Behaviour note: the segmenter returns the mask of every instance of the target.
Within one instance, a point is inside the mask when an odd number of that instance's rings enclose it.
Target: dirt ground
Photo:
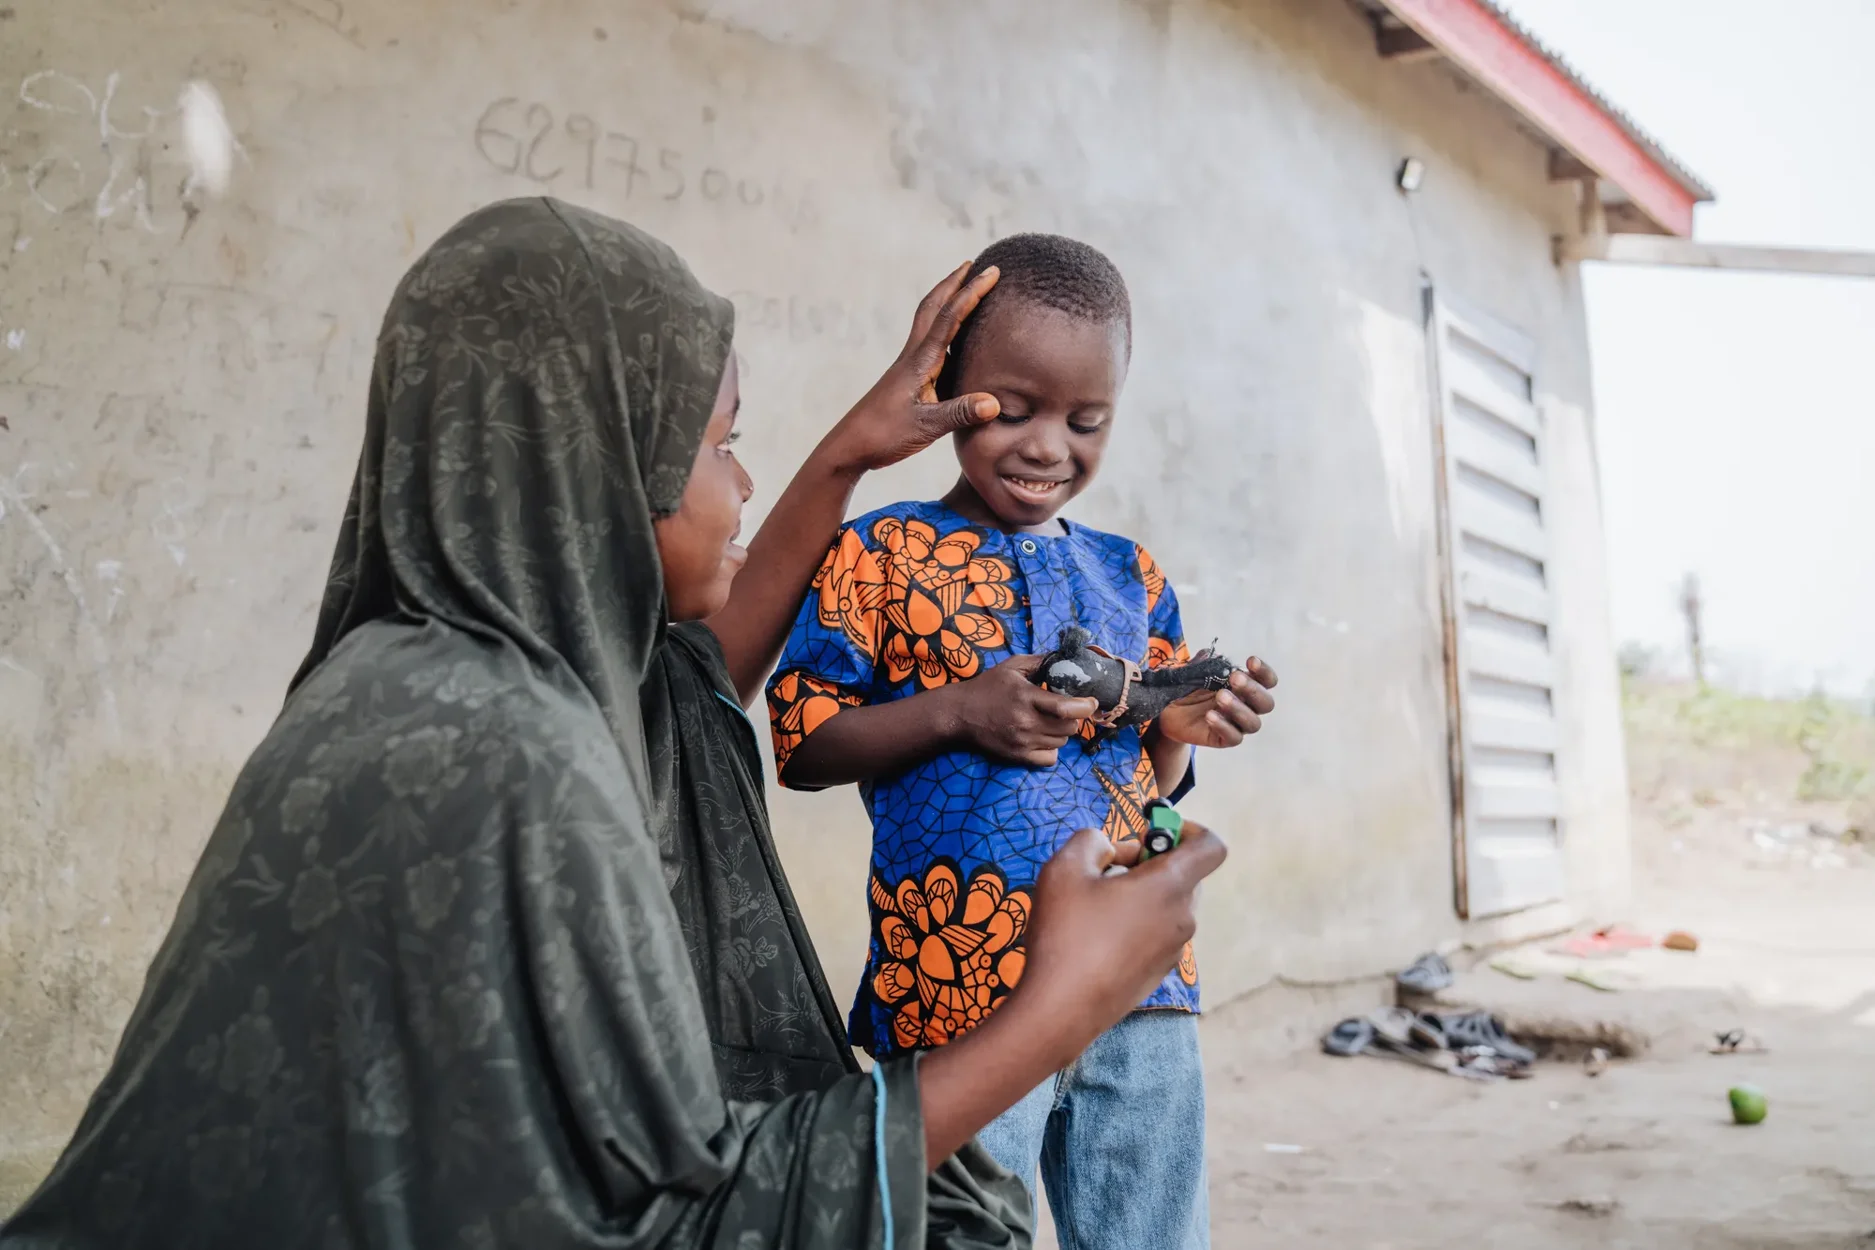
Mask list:
[[[1615,1019],[1652,1037],[1650,1053],[1591,1079],[1579,1063],[1542,1063],[1533,1081],[1482,1085],[1375,1058],[1343,1060],[1308,1054],[1275,1064],[1233,1062],[1231,1009],[1207,1020],[1214,1239],[1218,1247],[1337,1247],[1396,1250],[1412,1247],[1842,1247],[1875,1245],[1875,865],[1864,857],[1851,867],[1702,868],[1653,881],[1638,920],[1693,929],[1703,942],[1696,955],[1651,952],[1595,965],[1595,972],[1625,988],[1604,994],[1544,972],[1536,983],[1511,982],[1504,997],[1587,1019]],[[1762,1087],[1771,1107],[1764,1124],[1746,1128],[1731,1124],[1725,1092],[1739,1080]],[[1705,1050],[1714,1032],[1736,1026],[1760,1034],[1772,1050],[1764,1055],[1713,1056]],[[1305,1154],[1271,1154],[1265,1143],[1303,1146]]]
[[[1683,927],[1701,939],[1697,954],[1650,950],[1588,965],[1614,991],[1605,993],[1561,979],[1584,962],[1549,954],[1542,942],[1508,956],[1537,979],[1522,982],[1477,963],[1457,989],[1480,1002],[1502,1003],[1506,1016],[1599,1022],[1650,1038],[1649,1052],[1591,1079],[1579,1061],[1539,1063],[1536,1079],[1484,1085],[1377,1058],[1336,1059],[1310,1052],[1274,1062],[1233,1058],[1233,1040],[1254,1028],[1254,999],[1206,1019],[1214,1244],[1224,1250],[1245,1247],[1405,1250],[1419,1247],[1792,1248],[1875,1247],[1875,855],[1861,846],[1791,834],[1810,820],[1838,830],[1851,821],[1851,804],[1786,800],[1815,766],[1816,743],[1798,749],[1666,732],[1630,712],[1630,752],[1635,791],[1636,897],[1632,915],[1617,918],[1653,935]],[[1771,1110],[1760,1126],[1731,1123],[1726,1090],[1742,1080],[1765,1090]],[[1738,1027],[1763,1038],[1768,1054],[1717,1056],[1707,1052],[1716,1031]],[[1301,1153],[1271,1153],[1269,1144],[1304,1148]]]

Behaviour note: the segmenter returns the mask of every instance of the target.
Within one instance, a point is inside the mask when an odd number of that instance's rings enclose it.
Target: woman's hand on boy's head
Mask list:
[[[899,463],[950,434],[993,420],[1001,409],[991,395],[976,392],[940,402],[934,389],[949,347],[960,326],[996,282],[1000,272],[993,266],[965,281],[970,267],[966,262],[931,290],[920,303],[905,347],[871,390],[841,419],[820,446],[838,470],[855,474]]]
[[[1261,728],[1261,718],[1273,711],[1275,704],[1269,690],[1278,684],[1276,674],[1267,664],[1252,656],[1241,670],[1233,671],[1227,690],[1201,691],[1167,706],[1157,723],[1161,735],[1175,742],[1218,749],[1234,747]]]

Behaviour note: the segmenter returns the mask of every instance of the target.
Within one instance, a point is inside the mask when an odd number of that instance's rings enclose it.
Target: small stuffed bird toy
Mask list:
[[[1221,690],[1228,687],[1233,666],[1229,660],[1208,649],[1187,663],[1144,669],[1093,645],[1091,634],[1082,627],[1068,626],[1061,631],[1056,649],[1044,656],[1032,680],[1052,692],[1074,698],[1093,697],[1100,708],[1093,720],[1103,729],[1143,725],[1157,718],[1169,705],[1196,692]]]

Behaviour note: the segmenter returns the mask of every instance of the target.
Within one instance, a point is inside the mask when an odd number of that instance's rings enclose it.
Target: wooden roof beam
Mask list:
[[[1376,47],[1381,58],[1398,63],[1411,62],[1431,59],[1443,55],[1435,45],[1410,27],[1376,24]]]
[[[1551,148],[1549,152],[1548,167],[1548,177],[1551,182],[1581,181],[1596,178],[1597,174],[1591,167],[1568,151],[1560,148]]]
[[[1632,265],[1700,268],[1727,271],[1749,271],[1846,277],[1875,278],[1875,252],[1699,242],[1690,239],[1648,234],[1608,233],[1557,240],[1558,260],[1593,261]]]

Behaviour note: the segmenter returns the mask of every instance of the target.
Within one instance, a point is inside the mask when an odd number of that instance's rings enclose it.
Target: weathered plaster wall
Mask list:
[[[739,309],[748,455],[765,495],[896,350],[917,295],[995,235],[1033,227],[1081,235],[1114,255],[1136,294],[1137,351],[1114,456],[1078,515],[1147,542],[1178,584],[1193,635],[1269,656],[1282,670],[1281,712],[1250,749],[1205,759],[1195,808],[1234,835],[1235,857],[1207,894],[1200,956],[1213,1002],[1281,977],[1305,983],[1374,974],[1454,934],[1421,273],[1520,326],[1541,343],[1540,399],[1550,419],[1568,703],[1572,867],[1588,908],[1626,888],[1623,777],[1601,567],[1580,289],[1548,256],[1572,201],[1546,181],[1543,154],[1496,105],[1430,66],[1382,65],[1352,7],[1312,0],[1066,0],[1018,5],[924,0],[58,0],[0,8],[0,656],[0,1128],[17,1143],[62,1136],[105,1061],[236,766],[267,724],[304,646],[356,450],[375,322],[401,269],[461,212],[495,197],[546,191],[632,218],[674,243]],[[775,799],[783,849],[837,988],[851,989],[863,941],[864,822],[850,793]],[[218,86],[244,147],[230,199],[195,211],[185,202],[174,101],[197,75]],[[860,506],[941,490],[953,467],[943,449],[867,485]],[[1407,150],[1429,162],[1426,187],[1409,208],[1389,180]]]

